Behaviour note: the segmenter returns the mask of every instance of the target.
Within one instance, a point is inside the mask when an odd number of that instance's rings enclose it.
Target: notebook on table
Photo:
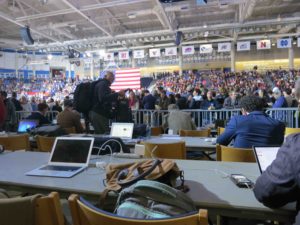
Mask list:
[[[88,137],[57,137],[53,146],[49,160],[47,164],[26,173],[26,175],[37,176],[41,176],[60,177],[67,178],[71,177],[80,172],[88,166],[89,161],[94,141],[94,138]]]
[[[38,120],[21,120],[19,123],[18,127],[18,131],[16,132],[21,133],[25,133],[29,131],[31,129],[37,127],[39,123]]]
[[[258,163],[259,169],[261,173],[265,171],[270,164],[275,160],[277,153],[280,147],[279,146],[275,147],[256,147],[254,146],[253,148],[257,163]]]

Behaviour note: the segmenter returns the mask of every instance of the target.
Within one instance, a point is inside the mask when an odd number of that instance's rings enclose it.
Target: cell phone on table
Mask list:
[[[254,184],[253,182],[243,175],[241,174],[232,174],[231,173],[230,178],[233,182],[234,183],[239,187],[242,188],[253,188]]]

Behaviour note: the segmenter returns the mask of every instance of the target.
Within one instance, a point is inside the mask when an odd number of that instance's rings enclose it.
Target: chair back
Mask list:
[[[218,127],[217,130],[217,134],[218,136],[222,134],[225,130],[225,128],[223,127]]]
[[[211,130],[210,129],[200,130],[184,130],[180,129],[179,131],[179,135],[182,136],[198,137],[209,137],[211,132]]]
[[[296,128],[286,127],[285,130],[285,136],[287,136],[291,134],[298,133],[300,132],[300,128]]]
[[[185,142],[179,141],[181,142],[167,143],[158,143],[144,142],[145,149],[144,154],[145,157],[152,158],[152,157],[159,158],[178,159],[186,159],[186,151]]]
[[[45,152],[51,152],[53,145],[55,141],[55,137],[49,137],[37,135],[36,139],[38,151]]]
[[[70,127],[68,128],[63,128],[68,134],[75,133],[76,133],[76,128],[74,127]]]
[[[227,146],[217,145],[216,147],[217,157],[217,161],[237,162],[256,162],[256,161],[253,150],[252,149],[238,148],[229,147]]]
[[[43,197],[38,195],[23,197],[0,199],[1,224],[22,224],[45,225],[64,225],[64,218],[60,202],[59,196],[57,192],[52,192],[47,196]]]
[[[73,225],[141,225],[145,224],[160,225],[181,225],[185,224],[192,225],[207,225],[208,221],[207,210],[200,209],[198,213],[181,217],[169,218],[164,219],[146,220],[129,218],[119,217],[114,214],[106,212],[102,210],[98,209],[87,203],[79,200],[79,195],[72,194],[68,199],[71,213],[73,222]]]
[[[20,150],[30,150],[29,134],[22,134],[22,135],[4,136],[0,137],[0,144],[3,145],[6,150],[13,150],[11,151]]]
[[[164,133],[163,127],[159,126],[160,127],[151,127],[151,136],[158,136]]]

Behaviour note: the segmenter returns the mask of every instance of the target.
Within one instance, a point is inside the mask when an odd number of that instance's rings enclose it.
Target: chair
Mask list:
[[[178,159],[186,159],[186,153],[185,142],[183,142],[179,141],[181,142],[169,143],[158,143],[144,142],[145,149],[144,154],[144,156],[150,158],[154,157],[159,158]]]
[[[236,148],[219,145],[216,146],[217,157],[217,161],[239,162],[256,162],[256,160],[252,149]]]
[[[300,132],[300,128],[296,128],[286,127],[285,130],[285,136],[287,136],[291,134],[298,133]]]
[[[73,194],[68,198],[71,213],[73,222],[73,225],[140,225],[144,224],[163,225],[181,225],[185,224],[192,225],[207,225],[208,221],[207,210],[200,209],[198,213],[181,217],[161,219],[149,220],[134,219],[130,218],[119,217],[114,214],[98,209],[94,207],[90,204],[80,200],[78,195]]]
[[[159,126],[160,127],[151,127],[151,136],[158,136],[164,133],[163,127]]]
[[[25,134],[23,135],[18,135],[10,136],[0,137],[0,144],[3,145],[6,150],[12,150],[10,151],[21,150],[30,150],[29,134]]]
[[[68,134],[75,133],[76,133],[76,128],[74,127],[70,127],[68,128],[63,128]]]
[[[218,136],[222,134],[225,130],[225,128],[223,127],[218,127],[217,130],[217,134]]]
[[[182,136],[198,137],[209,137],[211,132],[211,130],[210,129],[200,130],[184,130],[180,129],[179,131],[179,135]]]
[[[64,225],[65,223],[60,202],[59,194],[56,192],[52,192],[47,196],[43,197],[39,195],[32,195],[34,196],[12,198],[0,199],[1,224],[22,224],[45,225]]]
[[[50,152],[52,149],[53,145],[55,141],[55,137],[49,137],[37,135],[36,139],[38,151],[45,152]]]

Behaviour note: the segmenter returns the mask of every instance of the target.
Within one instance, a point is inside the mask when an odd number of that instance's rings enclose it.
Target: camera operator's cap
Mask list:
[[[278,87],[274,87],[272,91],[274,93],[280,93],[281,92],[279,88]]]
[[[65,99],[64,102],[64,106],[67,107],[73,107],[73,101],[69,99]]]

